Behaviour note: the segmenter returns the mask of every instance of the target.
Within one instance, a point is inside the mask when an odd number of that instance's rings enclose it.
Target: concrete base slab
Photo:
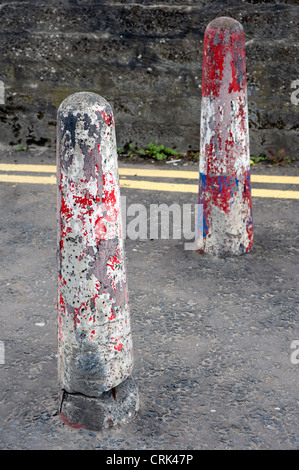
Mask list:
[[[122,424],[132,421],[135,417],[139,408],[139,395],[135,380],[131,376],[122,383],[116,387],[102,394],[101,398],[95,397],[89,397],[82,394],[71,394],[65,391],[61,391],[59,409],[62,420],[71,427],[78,428],[84,428],[95,431],[99,431],[103,429]]]

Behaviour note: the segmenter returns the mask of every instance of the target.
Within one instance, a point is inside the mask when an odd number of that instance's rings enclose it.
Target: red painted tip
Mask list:
[[[245,42],[243,27],[239,22],[231,18],[225,17],[220,17],[210,22],[205,31],[204,44],[203,67],[202,96],[213,96],[218,97],[224,85],[228,84],[228,93],[244,90],[246,86]],[[230,73],[230,77],[224,77],[225,71]]]

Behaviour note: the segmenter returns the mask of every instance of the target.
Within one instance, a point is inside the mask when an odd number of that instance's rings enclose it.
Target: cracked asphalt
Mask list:
[[[126,425],[97,432],[70,428],[62,422],[58,414],[56,311],[56,185],[0,183],[1,210],[0,337],[5,350],[5,361],[0,366],[0,449],[63,450],[148,450],[281,449],[299,449],[298,410],[298,388],[299,364],[293,358],[299,357],[291,346],[298,338],[298,199],[253,198],[254,235],[255,245],[253,253],[238,257],[218,258],[184,250],[184,240],[126,240],[127,267],[135,361],[134,372],[140,395],[140,410],[134,421]],[[150,203],[197,203],[195,195],[185,193],[145,191],[122,188],[120,193],[127,196],[127,205],[138,202],[148,207]],[[54,151],[17,152],[1,150],[0,157],[2,163],[56,164]],[[263,166],[253,168],[253,174],[299,175],[298,166],[280,168]],[[128,168],[134,164],[119,162]]]

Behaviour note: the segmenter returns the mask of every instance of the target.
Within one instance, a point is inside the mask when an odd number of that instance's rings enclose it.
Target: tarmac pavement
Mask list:
[[[140,410],[134,421],[126,425],[97,432],[70,428],[62,422],[58,414],[56,311],[56,184],[40,184],[0,182],[1,237],[0,336],[5,355],[0,366],[0,449],[85,450],[138,450],[187,451],[207,449],[299,449],[298,413],[299,353],[298,307],[298,199],[253,197],[254,252],[239,257],[217,258],[184,249],[185,240],[129,240],[125,242],[135,360],[134,373],[140,396]],[[127,196],[127,206],[136,202],[147,207],[151,204],[196,204],[196,194],[181,192],[144,190],[122,187],[121,194]],[[17,152],[1,150],[0,163],[14,163],[55,165],[54,151]],[[258,166],[252,168],[252,174],[299,176],[299,166],[276,167]],[[252,187],[299,191],[298,184],[257,184]],[[170,169],[197,171],[196,165]],[[120,161],[119,168],[131,168],[134,164]],[[157,167],[149,162],[144,168]],[[174,183],[182,182],[172,177]]]

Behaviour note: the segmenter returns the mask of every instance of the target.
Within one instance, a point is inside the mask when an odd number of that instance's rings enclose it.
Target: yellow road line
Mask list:
[[[47,165],[25,164],[11,164],[3,163],[1,164],[0,165],[0,171],[19,172],[27,172],[52,173],[56,173],[56,165]]]
[[[255,183],[286,184],[299,184],[299,177],[293,176],[287,176],[267,175],[251,175],[251,182]]]
[[[120,186],[126,188],[148,190],[161,191],[174,192],[193,193],[198,194],[198,185],[185,184],[167,183],[147,181],[130,180],[126,179],[124,180],[120,179]],[[299,191],[295,191],[263,189],[259,189],[253,188],[251,192],[252,196],[255,197],[281,198],[286,199],[299,199]]]
[[[120,176],[143,176],[147,177],[168,178],[175,178],[192,179],[197,180],[199,177],[199,171],[162,170],[158,169],[123,168],[119,168],[119,172]],[[299,177],[293,176],[259,175],[251,175],[251,182],[263,183],[284,184],[299,184]]]
[[[119,168],[119,175],[122,176],[150,177],[163,178],[170,178],[189,179],[198,180],[199,172],[195,171],[167,170],[156,169],[132,168]],[[45,165],[23,164],[12,164],[2,163],[0,166],[0,171],[21,172],[56,173],[56,165]],[[290,176],[268,175],[251,175],[251,181],[256,183],[289,184],[299,184],[299,176]]]
[[[173,192],[198,193],[198,185],[184,184],[171,183],[167,183],[152,181],[120,179],[120,186],[126,188],[138,189],[147,190],[162,191]]]
[[[172,178],[195,179],[197,180],[199,176],[199,172],[194,171],[166,170],[155,169],[131,168],[119,168],[119,176],[135,176],[139,177],[142,176],[147,177],[168,178]]]
[[[55,175],[47,176],[35,176],[27,175],[5,174],[0,174],[0,182],[15,183],[20,183],[41,184],[56,184],[56,177]]]
[[[299,191],[284,190],[280,190],[262,189],[252,188],[251,192],[252,196],[253,197],[268,198],[289,199],[299,199]]]
[[[160,181],[134,180],[120,178],[120,186],[124,188],[158,191],[190,193],[197,194],[198,192],[198,185],[187,184],[167,183]],[[17,174],[0,174],[0,182],[17,183],[44,184],[56,184],[56,175],[53,174],[49,176],[37,176]],[[275,198],[284,199],[299,199],[299,191],[277,190],[257,188],[252,188],[252,196],[255,197]]]

